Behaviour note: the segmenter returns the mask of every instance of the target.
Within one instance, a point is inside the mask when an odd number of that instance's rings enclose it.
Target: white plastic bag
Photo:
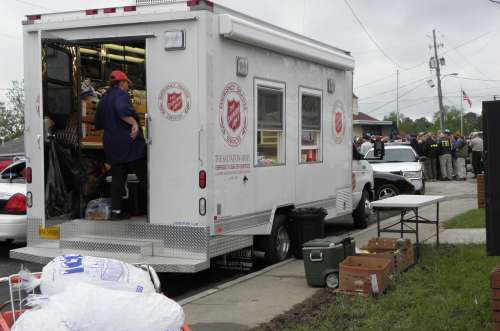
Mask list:
[[[156,293],[146,294],[111,290],[84,283],[77,283],[62,293],[49,297],[49,303],[41,310],[55,312],[70,330],[89,331],[97,330],[102,331],[179,331],[184,323],[184,313],[181,306],[163,295]]]
[[[150,277],[146,271],[132,265],[116,260],[104,258],[76,255],[65,255],[56,257],[43,268],[40,287],[42,294],[50,296],[62,292],[67,288],[74,285],[78,282],[88,283],[98,286],[115,290],[143,293],[154,293],[155,289]]]
[[[46,309],[36,309],[34,310],[29,310],[22,314],[13,326],[11,331],[75,331],[67,328],[65,324],[56,313],[50,311]]]

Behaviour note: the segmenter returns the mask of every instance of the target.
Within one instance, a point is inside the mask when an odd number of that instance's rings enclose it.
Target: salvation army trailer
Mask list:
[[[349,53],[205,1],[137,0],[136,6],[130,6],[28,16],[24,24],[24,70],[25,74],[28,231],[27,247],[11,250],[11,258],[43,263],[60,254],[71,253],[117,258],[132,263],[149,264],[163,272],[196,272],[210,267],[210,259],[254,245],[271,261],[280,261],[289,256],[290,240],[287,212],[294,207],[324,207],[330,219],[352,213],[352,81],[354,62]],[[148,194],[135,199],[137,181],[131,173],[125,191],[131,208],[139,203],[134,218],[121,221],[94,220],[86,218],[86,207],[90,201],[108,196],[109,166],[105,163],[101,133],[93,128],[93,113],[106,86],[109,73],[114,69],[124,70],[134,83],[130,92],[133,107],[140,116],[148,146]],[[365,191],[373,189],[368,182]]]

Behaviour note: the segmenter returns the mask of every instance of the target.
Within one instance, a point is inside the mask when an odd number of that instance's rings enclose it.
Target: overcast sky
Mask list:
[[[360,110],[375,117],[380,118],[396,109],[396,69],[400,70],[400,112],[414,118],[425,116],[430,117],[438,109],[436,88],[430,88],[425,81],[432,78],[428,65],[432,32],[435,27],[439,40],[444,46],[438,50],[446,59],[446,64],[443,68],[442,76],[458,72],[458,77],[448,76],[443,81],[444,104],[460,106],[460,91],[462,87],[472,100],[472,111],[480,113],[482,100],[491,100],[496,93],[500,96],[500,5],[486,0],[347,0],[360,22],[356,19],[344,0],[251,0],[218,0],[221,4],[332,45],[352,52],[356,62],[354,92],[359,98]],[[0,100],[5,100],[5,88],[9,87],[12,80],[19,80],[23,77],[21,21],[26,14],[94,8],[133,4],[136,0],[0,0],[0,53],[3,60],[0,65]],[[361,25],[365,27],[374,42],[369,37]],[[469,105],[464,105],[466,112]]]

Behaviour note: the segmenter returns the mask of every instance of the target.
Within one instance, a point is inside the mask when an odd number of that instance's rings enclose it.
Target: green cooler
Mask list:
[[[324,238],[311,240],[303,244],[302,251],[307,282],[310,286],[319,286],[324,287],[325,285],[331,288],[337,288],[339,283],[339,263],[343,261],[347,256],[355,255],[355,241],[350,237],[336,237],[332,236]]]

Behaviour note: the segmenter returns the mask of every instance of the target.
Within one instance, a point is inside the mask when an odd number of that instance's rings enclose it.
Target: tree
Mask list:
[[[8,89],[7,96],[9,102],[7,108],[4,104],[0,109],[0,140],[6,141],[21,136],[24,131],[24,82],[13,81],[12,86]]]
[[[461,110],[454,106],[444,106],[445,116],[445,129],[449,129],[453,133],[459,133],[461,129]],[[482,121],[481,117],[474,113],[470,112],[463,115],[464,130],[463,134],[468,135],[474,131],[480,131],[482,127]],[[436,131],[439,130],[439,112],[434,114],[434,127]]]
[[[415,132],[413,133],[427,132],[431,131],[433,127],[433,123],[432,123],[424,117],[422,117],[420,118],[415,120],[414,122],[414,126]]]

